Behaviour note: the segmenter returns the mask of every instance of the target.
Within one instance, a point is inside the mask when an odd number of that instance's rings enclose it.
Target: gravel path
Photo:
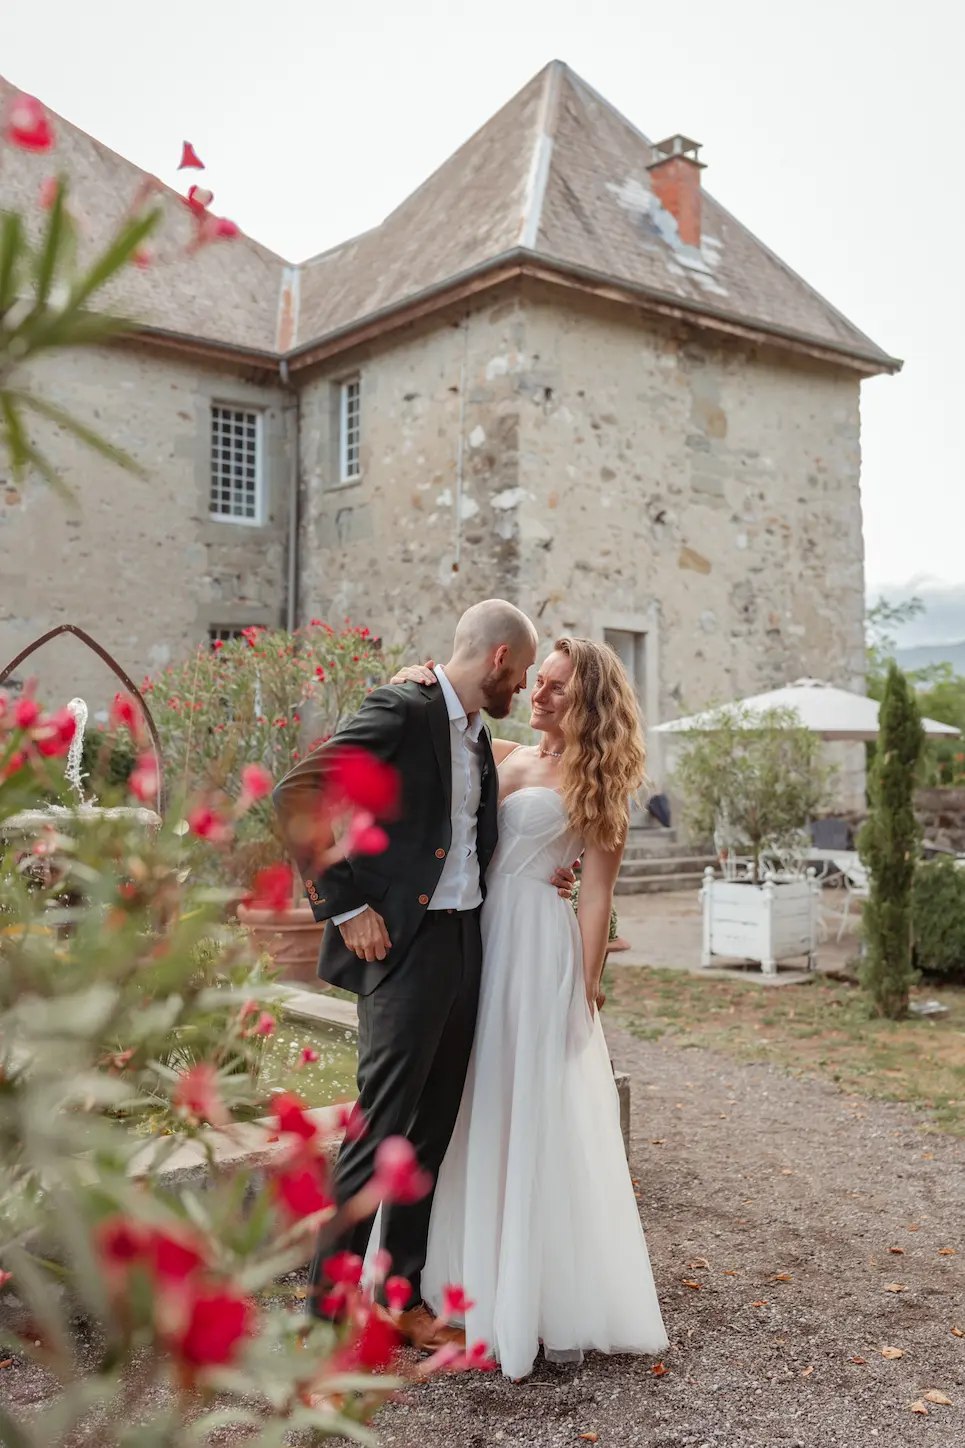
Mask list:
[[[857,1102],[820,1083],[793,1078],[762,1065],[741,1066],[706,1052],[641,1041],[611,1030],[612,1055],[633,1080],[632,1165],[671,1346],[658,1378],[651,1360],[591,1356],[580,1370],[539,1364],[533,1378],[517,1386],[495,1375],[436,1380],[414,1390],[383,1412],[378,1425],[384,1448],[530,1448],[597,1442],[608,1448],[905,1448],[965,1448],[965,1338],[951,1332],[965,1327],[965,1140],[927,1133],[907,1106]],[[22,1366],[0,1376],[0,1393],[24,1406],[44,1400],[51,1388]],[[952,1405],[926,1403],[927,1417],[909,1411],[931,1389],[947,1395]],[[884,1347],[903,1349],[901,1358],[883,1358]],[[600,1202],[600,1231],[606,1231],[606,1203]]]
[[[819,1083],[795,1079],[763,1066],[741,1066],[701,1051],[643,1042],[611,1031],[613,1059],[633,1080],[632,1166],[672,1349],[665,1355],[666,1376],[654,1377],[651,1362],[593,1356],[579,1371],[540,1364],[534,1378],[518,1386],[497,1377],[436,1380],[385,1411],[380,1420],[382,1442],[395,1448],[484,1448],[493,1443],[549,1448],[588,1441],[620,1448],[846,1448],[928,1444],[938,1448],[965,1448],[965,1341],[950,1330],[965,1323],[965,1142],[922,1132],[908,1107],[856,1102]],[[927,1418],[908,1408],[931,1389],[946,1394],[953,1406],[926,1403]],[[900,1360],[881,1357],[883,1347],[904,1349]]]

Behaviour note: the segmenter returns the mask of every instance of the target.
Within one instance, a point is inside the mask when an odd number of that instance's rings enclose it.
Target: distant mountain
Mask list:
[[[914,647],[900,648],[896,651],[896,658],[899,665],[904,671],[913,671],[940,664],[949,663],[956,673],[965,675],[965,639],[955,643],[922,644]]]

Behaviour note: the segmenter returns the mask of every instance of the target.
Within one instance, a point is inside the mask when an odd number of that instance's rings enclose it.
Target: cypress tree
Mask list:
[[[910,988],[915,978],[912,960],[912,890],[920,844],[920,829],[914,815],[913,804],[918,766],[925,739],[916,700],[904,674],[893,661],[889,667],[879,717],[879,735],[870,784],[871,812],[858,840],[860,855],[870,874],[870,895],[864,907],[862,929],[866,945],[866,956],[861,978],[877,1015],[899,1020],[907,1014]]]

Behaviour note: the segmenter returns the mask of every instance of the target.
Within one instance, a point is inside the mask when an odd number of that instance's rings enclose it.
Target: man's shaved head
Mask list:
[[[514,655],[531,646],[534,650],[538,647],[538,634],[533,624],[523,612],[507,601],[499,599],[489,599],[473,605],[461,617],[456,628],[453,645],[453,658],[468,662],[479,660],[495,651],[501,645],[507,645]]]
[[[514,695],[526,687],[528,669],[534,665],[539,640],[535,627],[523,612],[505,600],[489,599],[474,605],[463,614],[456,627],[451,660],[445,670],[467,708],[485,708],[493,718],[504,718],[511,712]]]

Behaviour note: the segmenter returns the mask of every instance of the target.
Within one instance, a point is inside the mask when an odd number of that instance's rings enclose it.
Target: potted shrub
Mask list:
[[[194,876],[228,891],[240,920],[254,933],[256,947],[270,956],[281,977],[314,985],[323,924],[316,922],[298,880],[288,868],[269,795],[271,787],[307,752],[337,731],[371,689],[390,677],[396,666],[367,628],[346,624],[339,631],[317,620],[294,632],[248,628],[239,638],[202,647],[180,666],[167,668],[143,686],[158,727],[172,795],[205,801],[186,822],[185,847]],[[244,902],[259,875],[275,885],[259,890],[259,907]],[[234,831],[231,851],[219,848],[229,817]]]
[[[827,798],[829,772],[820,760],[820,739],[802,728],[795,710],[777,709],[754,715],[730,706],[718,713],[711,728],[687,742],[676,767],[676,778],[688,827],[698,838],[727,838],[727,853],[737,853],[747,861],[744,879],[718,879],[708,869],[702,890],[703,916],[702,964],[709,965],[715,955],[759,960],[765,974],[776,974],[778,960],[806,954],[813,965],[819,910],[817,885],[813,877],[793,877],[782,865],[800,853],[803,830]]]

